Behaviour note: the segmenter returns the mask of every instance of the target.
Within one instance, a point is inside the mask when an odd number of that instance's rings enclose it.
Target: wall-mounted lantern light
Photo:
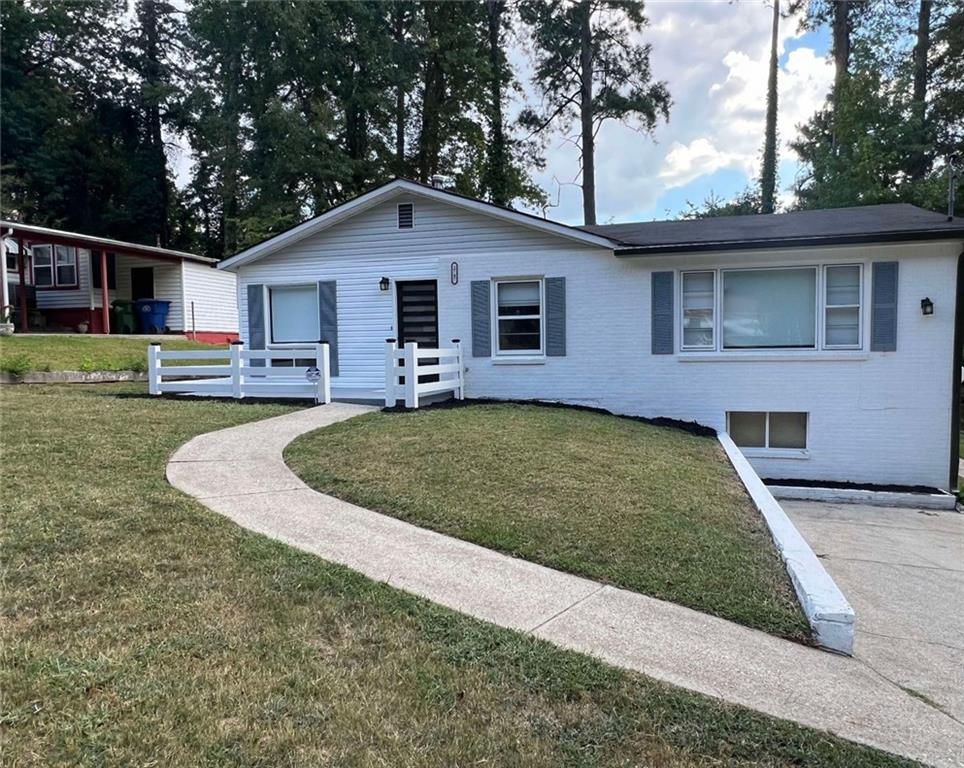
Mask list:
[[[927,297],[921,300],[921,309],[922,315],[927,316],[933,315],[934,311],[934,304],[932,300]]]
[[[387,277],[382,277],[379,282],[379,287],[380,291],[388,291],[390,286],[390,279]]]

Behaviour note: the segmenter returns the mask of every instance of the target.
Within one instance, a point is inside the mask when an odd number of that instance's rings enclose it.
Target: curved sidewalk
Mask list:
[[[964,766],[964,725],[908,693],[857,660],[812,649],[696,611],[523,561],[388,517],[311,490],[286,467],[281,454],[285,446],[299,435],[374,409],[364,406],[336,403],[202,435],[181,446],[168,463],[167,476],[172,485],[243,526],[471,616],[539,637],[555,644],[682,687],[938,766]]]

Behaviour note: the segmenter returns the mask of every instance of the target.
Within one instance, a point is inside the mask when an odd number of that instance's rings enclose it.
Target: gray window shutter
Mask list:
[[[545,278],[546,326],[546,356],[566,356],[566,277],[561,277]]]
[[[651,348],[652,354],[672,354],[674,350],[674,273],[670,271],[651,273]]]
[[[897,319],[898,270],[898,262],[873,262],[872,268],[871,344],[871,351],[896,351]]]
[[[490,281],[486,280],[471,281],[471,293],[472,357],[491,357],[491,319],[490,294],[491,290]]]
[[[256,350],[262,350],[266,349],[264,299],[264,286],[260,284],[247,285],[248,348]],[[249,367],[264,367],[266,362],[262,359],[250,360]]]
[[[319,303],[319,317],[320,321],[319,340],[329,344],[330,371],[332,376],[339,376],[338,350],[337,301],[337,281],[323,281],[318,283]]]

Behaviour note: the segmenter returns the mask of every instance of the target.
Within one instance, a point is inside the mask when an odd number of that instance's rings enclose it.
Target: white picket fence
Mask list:
[[[150,395],[174,393],[237,398],[287,398],[312,399],[317,403],[331,403],[329,344],[323,343],[269,350],[250,350],[238,341],[227,349],[195,350],[164,350],[158,342],[148,347],[148,378]],[[298,361],[312,360],[312,365],[297,366]],[[284,361],[290,361],[291,365],[276,365]],[[178,361],[174,364],[164,365],[164,361]],[[194,365],[188,361],[200,361]]]
[[[451,392],[456,399],[464,400],[464,373],[461,341],[452,339],[453,346],[448,348],[437,348],[419,347],[416,342],[409,342],[399,349],[395,339],[387,339],[385,349],[385,407],[395,407],[397,400],[403,400],[407,408],[418,408],[421,396]],[[438,381],[419,382],[419,377],[438,376]]]

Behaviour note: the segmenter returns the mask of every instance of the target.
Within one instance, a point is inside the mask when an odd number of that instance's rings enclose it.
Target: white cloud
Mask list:
[[[651,23],[641,37],[652,45],[651,65],[655,77],[666,81],[673,100],[670,121],[659,125],[652,136],[611,121],[604,125],[597,138],[596,176],[598,217],[601,222],[653,217],[658,198],[668,190],[695,183],[699,200],[699,180],[721,169],[736,169],[751,179],[758,171],[763,138],[772,10],[761,2],[721,3],[691,2],[651,2],[646,5]],[[796,127],[820,107],[832,81],[832,64],[812,47],[797,47],[788,54],[779,74],[779,135],[781,160],[793,160],[786,143],[796,136]],[[571,143],[556,137],[547,153],[547,169],[537,179],[554,195],[557,189],[553,177],[569,182],[578,175],[578,151]],[[560,204],[549,216],[574,223],[581,223],[581,191],[573,185],[560,188]],[[781,55],[787,42],[800,36],[797,18],[782,20],[779,39]],[[791,181],[789,177],[780,179],[784,187]]]

